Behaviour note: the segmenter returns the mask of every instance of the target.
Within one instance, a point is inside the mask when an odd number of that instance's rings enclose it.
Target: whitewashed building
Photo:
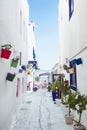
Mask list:
[[[66,71],[61,69],[61,72],[65,73],[67,79],[69,79],[71,88],[74,90],[78,89],[81,93],[83,93],[87,95],[87,60],[87,28],[86,30],[87,24],[87,12],[86,14],[87,8],[87,0],[81,1],[83,0],[60,0],[59,3],[58,8],[59,10],[58,15],[58,19],[59,37],[59,55],[60,59],[59,63],[61,67],[62,66],[65,64],[69,66],[70,67],[74,67],[74,73],[72,74],[67,73]],[[87,118],[87,116],[84,117]]]
[[[11,0],[1,0],[0,3],[0,130],[8,130],[10,124],[11,118],[16,109],[22,100],[22,95],[25,90],[26,90],[27,80],[27,73],[26,75],[25,70],[21,73],[20,73],[22,69],[21,68],[21,67],[25,67],[28,63],[29,58],[31,57],[29,53],[28,52],[30,48],[29,47],[29,43],[31,42],[29,38],[31,31],[28,30],[30,29],[29,26],[30,21],[29,14],[29,6],[27,0],[17,0],[19,1]],[[10,44],[12,47],[10,51],[11,51],[11,54],[9,60],[7,57],[7,59],[2,57],[2,45],[7,45],[5,44]],[[11,64],[13,58],[17,58],[17,57],[19,58],[17,67],[12,67]],[[12,82],[11,79],[6,79],[8,73],[10,73],[14,75],[15,77]],[[19,70],[20,68],[20,72]],[[15,75],[14,74],[15,73]]]
[[[32,73],[29,75],[28,74],[27,82],[30,82],[30,87],[32,91],[34,78],[35,69],[33,68],[33,64],[30,63],[31,61],[33,63],[35,60],[37,63],[36,58],[36,43],[35,30],[35,23],[32,21],[30,21],[29,24],[29,34],[28,41],[29,39],[28,50],[29,48],[28,55],[28,62],[30,65],[31,66],[32,65],[30,72]]]

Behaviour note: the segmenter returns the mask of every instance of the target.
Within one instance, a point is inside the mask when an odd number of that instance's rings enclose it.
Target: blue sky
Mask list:
[[[34,22],[35,22],[36,25],[35,29],[36,41],[37,42],[36,45],[36,56],[38,63],[40,69],[43,70],[50,70],[58,61],[58,0],[28,0],[29,4],[30,14],[30,20]]]

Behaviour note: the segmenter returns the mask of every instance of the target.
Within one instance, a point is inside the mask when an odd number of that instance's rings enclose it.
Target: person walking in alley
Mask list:
[[[27,87],[27,91],[30,91],[30,82],[28,82]]]
[[[51,88],[51,84],[52,83],[48,82],[48,92],[50,92]]]
[[[44,82],[44,88],[47,88],[47,83],[45,79]]]

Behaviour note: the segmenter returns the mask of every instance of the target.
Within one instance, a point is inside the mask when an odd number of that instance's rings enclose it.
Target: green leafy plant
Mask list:
[[[39,81],[39,76],[36,76],[35,79],[37,81]]]
[[[72,92],[70,89],[68,92],[67,98],[66,107],[70,108],[68,109],[69,111],[68,112],[70,113],[68,113],[70,117],[71,112],[71,108],[72,109],[76,110],[76,102],[77,92]]]
[[[74,110],[76,110],[79,115],[79,117],[78,121],[76,120],[74,120],[77,126],[83,125],[81,123],[82,114],[85,109],[86,111],[87,100],[87,96],[83,94],[82,95],[79,91],[78,93],[75,100],[75,106]]]
[[[11,44],[4,44],[6,45],[2,45],[1,47],[7,50],[9,50],[13,47],[12,46]]]
[[[61,92],[62,94],[62,100],[61,98],[62,104],[66,104],[67,100],[67,96],[69,91],[70,91],[70,88],[68,80],[65,80],[62,86]]]
[[[70,89],[68,81],[66,83],[66,80],[65,80],[62,85],[62,87],[61,91],[65,97],[67,95],[68,93],[68,92]]]
[[[64,85],[64,82],[62,80],[56,79],[53,84],[52,87],[53,92],[55,89],[56,91],[56,86],[60,91]]]
[[[65,83],[65,84],[62,90],[63,96],[62,101],[61,99],[63,106],[64,104],[67,108],[67,113],[65,114],[65,118],[66,124],[73,124],[73,121],[74,115],[73,115],[71,110],[74,109],[75,109],[75,103],[76,93],[72,92],[70,88],[68,83]]]
[[[60,76],[60,77],[57,82],[57,86],[60,91],[63,87],[64,85],[64,79],[65,75],[62,73]]]
[[[65,76],[66,75],[62,73],[60,77],[61,77],[61,80],[63,80],[63,79]]]
[[[69,68],[65,63],[63,66],[64,70],[67,70]]]
[[[71,91],[69,86],[67,84],[62,90],[62,91],[64,94],[64,98],[61,99],[63,105],[64,104],[68,109],[68,114],[70,117],[71,113],[71,109],[74,109],[75,111],[76,101],[77,92],[73,92]]]
[[[52,85],[51,89],[53,93],[54,92],[56,91],[56,87],[58,87],[59,81],[56,79]]]

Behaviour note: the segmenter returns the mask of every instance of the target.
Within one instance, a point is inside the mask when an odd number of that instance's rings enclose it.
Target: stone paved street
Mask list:
[[[66,125],[63,112],[61,108],[61,107],[60,103],[59,105],[53,103],[51,95],[51,92],[47,92],[47,90],[45,89],[40,89],[35,92],[30,93],[32,94],[26,93],[23,101],[23,102],[20,106],[18,110],[17,111],[16,115],[15,115],[10,128],[9,130],[73,130],[73,126],[71,125]]]

